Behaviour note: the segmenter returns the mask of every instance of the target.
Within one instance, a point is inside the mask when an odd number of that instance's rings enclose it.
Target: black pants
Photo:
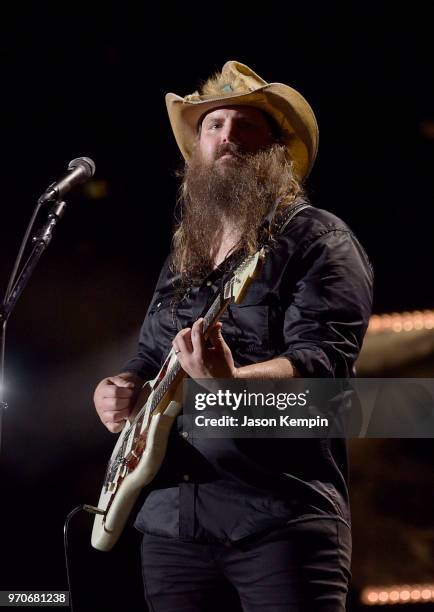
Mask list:
[[[328,518],[306,520],[262,536],[256,536],[235,545],[193,543],[145,534],[142,543],[142,565],[145,595],[150,612],[210,612],[214,610],[256,612],[344,612],[350,576],[351,546],[351,534],[349,528],[340,520]],[[238,592],[237,603],[224,603],[224,596],[228,580]]]

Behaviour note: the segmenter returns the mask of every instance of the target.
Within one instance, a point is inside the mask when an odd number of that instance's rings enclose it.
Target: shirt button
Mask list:
[[[185,438],[188,438],[189,435],[187,431],[183,431],[181,435]]]
[[[190,475],[188,474],[187,474],[183,475],[184,482],[185,481],[189,481],[190,479]]]
[[[161,306],[161,302],[158,302],[156,305],[157,309],[158,308]]]
[[[208,280],[206,284],[206,286],[210,287],[212,285],[212,281]]]

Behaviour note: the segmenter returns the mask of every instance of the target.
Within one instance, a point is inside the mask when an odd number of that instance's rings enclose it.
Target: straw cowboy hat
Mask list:
[[[228,61],[223,67],[222,72],[211,78],[205,83],[200,92],[181,97],[173,93],[168,93],[165,98],[170,121],[176,141],[185,159],[189,160],[198,135],[198,129],[205,114],[216,108],[231,105],[248,105],[262,110],[272,117],[280,130],[283,141],[287,148],[289,157],[294,161],[295,172],[300,180],[306,178],[314,164],[318,147],[318,125],[312,109],[303,96],[294,89],[282,83],[267,83],[247,66],[237,61]]]

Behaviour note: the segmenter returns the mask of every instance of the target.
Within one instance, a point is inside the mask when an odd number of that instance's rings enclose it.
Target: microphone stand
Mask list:
[[[7,323],[15,305],[27,283],[41,256],[50,243],[52,237],[52,233],[56,225],[63,215],[67,204],[61,199],[56,199],[49,212],[47,221],[43,227],[32,237],[31,241],[33,248],[16,281],[15,280],[21,260],[36,218],[41,208],[44,203],[41,196],[35,209],[21,244],[20,249],[11,274],[6,292],[0,308],[0,451],[1,453],[2,430],[2,423],[3,415],[8,406],[4,399],[5,340]]]

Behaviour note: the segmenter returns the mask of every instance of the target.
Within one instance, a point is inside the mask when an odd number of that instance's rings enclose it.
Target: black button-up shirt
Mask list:
[[[141,531],[187,540],[215,542],[233,541],[312,516],[336,516],[349,523],[346,446],[344,439],[188,439],[183,429],[181,414],[171,432],[166,456],[157,477],[143,492],[135,525]],[[345,223],[327,211],[309,207],[298,213],[275,239],[269,252],[260,278],[254,281],[240,305],[231,304],[222,317],[222,333],[232,352],[236,367],[284,356],[289,359],[302,377],[352,377],[354,364],[360,350],[371,312],[373,277],[371,265],[362,247]],[[204,314],[220,284],[225,270],[216,269],[200,284],[180,293],[178,280],[170,271],[166,259],[141,330],[138,354],[124,366],[124,371],[135,372],[145,379],[155,377],[170,349],[174,335]]]

